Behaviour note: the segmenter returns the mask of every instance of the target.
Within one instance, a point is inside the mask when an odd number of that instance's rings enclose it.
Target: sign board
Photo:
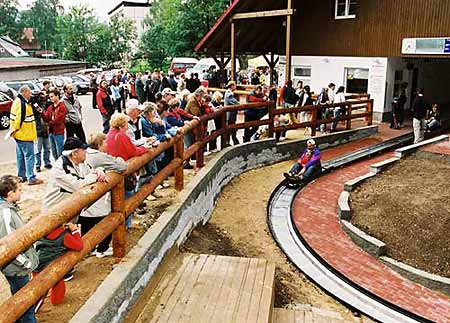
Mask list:
[[[402,44],[402,54],[409,55],[450,55],[450,37],[448,38],[409,38],[403,39]]]

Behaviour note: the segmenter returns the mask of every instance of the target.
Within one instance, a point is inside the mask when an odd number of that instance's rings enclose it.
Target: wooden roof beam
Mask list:
[[[294,9],[284,9],[280,10],[262,11],[256,12],[242,13],[238,13],[232,16],[231,21],[238,20],[247,19],[264,18],[269,17],[290,16],[294,14]]]

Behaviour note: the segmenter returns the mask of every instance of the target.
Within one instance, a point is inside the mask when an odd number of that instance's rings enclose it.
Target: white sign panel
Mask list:
[[[407,54],[420,55],[450,55],[450,37],[448,38],[409,38],[403,39],[402,44],[402,54],[409,55]]]

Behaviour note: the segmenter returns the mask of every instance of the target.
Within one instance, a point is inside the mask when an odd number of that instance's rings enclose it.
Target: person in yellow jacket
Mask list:
[[[37,138],[36,124],[35,121],[32,107],[30,101],[32,93],[29,87],[24,86],[19,89],[19,95],[13,102],[10,113],[10,129],[11,137],[15,139],[16,145],[16,159],[19,177],[23,182],[28,181],[28,185],[35,185],[43,183],[43,181],[37,178],[34,172],[35,157],[34,154],[34,142]]]

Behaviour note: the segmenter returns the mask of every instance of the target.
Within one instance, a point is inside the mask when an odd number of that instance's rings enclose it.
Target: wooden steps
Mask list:
[[[357,321],[353,321],[344,320],[340,315],[330,311],[309,307],[305,307],[305,309],[299,309],[293,310],[289,309],[275,308],[273,314],[273,323],[338,323],[351,322],[355,323]]]
[[[275,264],[264,259],[244,258],[182,253],[176,256],[182,259],[168,269],[161,276],[150,293],[146,293],[145,305],[141,305],[139,311],[140,313],[133,318],[133,322],[215,322],[247,322],[251,323],[260,322],[271,323],[272,318],[274,291]]]

